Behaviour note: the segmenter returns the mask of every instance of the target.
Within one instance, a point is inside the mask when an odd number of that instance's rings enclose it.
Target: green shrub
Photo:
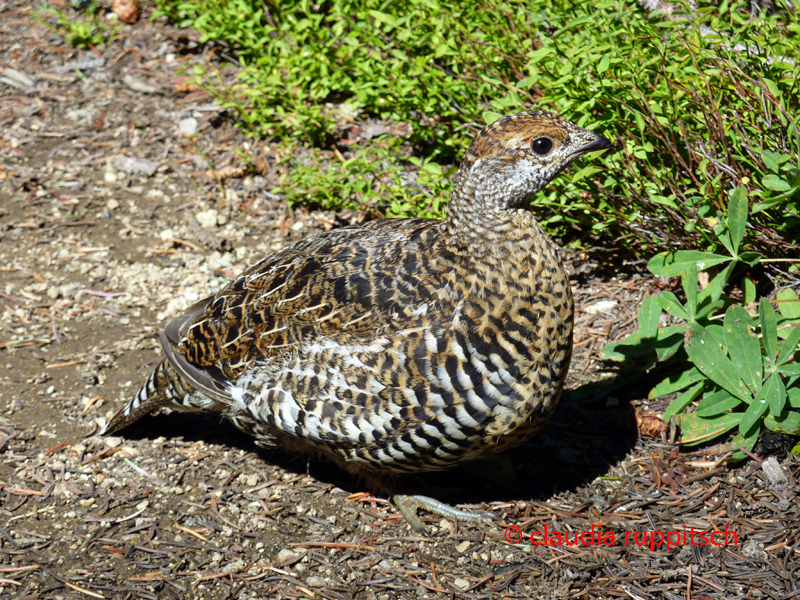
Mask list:
[[[746,188],[740,186],[730,194],[726,220],[715,228],[719,241],[729,255],[695,251],[666,252],[656,255],[648,264],[649,271],[658,276],[680,276],[686,301],[682,303],[669,291],[645,298],[639,313],[639,329],[623,341],[607,345],[603,351],[604,357],[611,360],[643,361],[645,369],[670,362],[675,371],[653,388],[649,396],[656,398],[682,391],[665,412],[664,419],[676,417],[680,426],[682,444],[689,446],[715,439],[731,430],[738,430],[730,445],[734,458],[740,458],[755,445],[763,426],[778,432],[800,435],[800,302],[792,289],[787,288],[777,293],[778,314],[766,298],[757,298],[755,285],[747,277],[743,280],[741,301],[737,302],[724,292],[735,289],[728,285],[738,266],[769,261],[756,252],[740,250],[747,226],[748,200]],[[703,271],[713,273],[704,288],[700,288],[698,274]],[[661,325],[662,310],[681,324]]]
[[[552,110],[618,139],[621,150],[604,168],[594,164],[564,176],[534,201],[544,225],[553,233],[620,241],[634,250],[665,249],[690,243],[714,249],[713,230],[728,190],[744,185],[761,206],[753,212],[745,238],[754,248],[769,254],[787,254],[800,240],[796,189],[780,196],[765,175],[775,166],[764,161],[767,152],[791,157],[779,167],[797,167],[798,68],[800,19],[791,10],[750,20],[748,2],[699,10],[693,20],[666,21],[658,12],[648,16],[635,2],[568,3],[555,0],[492,0],[476,4],[439,0],[334,0],[318,4],[295,0],[260,2],[253,0],[157,0],[159,13],[200,32],[201,40],[228,43],[241,64],[237,85],[225,86],[215,73],[197,67],[197,74],[223,105],[236,111],[249,132],[326,146],[335,128],[330,105],[345,102],[368,113],[414,125],[410,142],[426,157],[448,164],[464,150],[475,128],[503,113],[535,108]],[[382,203],[367,192],[364,202]]]

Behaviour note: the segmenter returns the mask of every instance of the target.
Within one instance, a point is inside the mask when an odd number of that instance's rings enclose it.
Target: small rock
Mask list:
[[[160,165],[159,161],[153,161],[127,156],[118,156],[112,161],[117,168],[131,175],[139,175],[152,176],[157,170]]]
[[[312,575],[307,578],[306,581],[307,584],[312,587],[323,587],[327,585],[326,580],[321,577]]]
[[[123,78],[123,82],[131,89],[138,92],[143,93],[155,94],[161,91],[160,87],[149,83],[141,79],[135,77],[127,73]]]
[[[117,181],[117,174],[112,171],[106,171],[104,175],[104,179],[106,183],[116,183]]]
[[[283,549],[278,553],[277,558],[279,562],[281,562],[290,559],[297,558],[297,554],[291,550],[287,549]]]
[[[610,314],[612,309],[618,305],[618,302],[610,300],[604,300],[592,304],[582,310],[588,314],[606,313]]]
[[[763,560],[767,560],[769,555],[763,550],[762,545],[753,540],[747,540],[743,545],[741,551],[744,556],[752,560],[758,559]]]
[[[161,232],[160,232],[159,236],[162,241],[166,241],[171,239],[175,237],[175,235],[173,229],[166,229]]]
[[[771,486],[776,487],[786,485],[788,481],[780,465],[775,457],[771,456],[762,462],[761,467],[768,479]]]
[[[119,207],[119,201],[113,198],[108,200],[109,201],[105,204],[108,210],[113,210]],[[116,180],[116,176],[112,173],[112,174]]]
[[[107,447],[112,448],[112,449],[118,447],[122,442],[122,438],[117,436],[110,436],[104,438],[105,443]]]
[[[453,585],[463,591],[467,589],[470,585],[469,582],[461,578],[457,578],[453,581]]]
[[[195,215],[195,217],[198,222],[203,228],[208,229],[216,227],[218,214],[217,210],[213,209],[208,209],[210,210],[200,212]]]
[[[456,548],[457,552],[462,553],[466,552],[469,548],[471,544],[471,542],[467,540],[465,540],[456,546]]]
[[[192,136],[196,134],[198,122],[194,117],[188,117],[180,121],[178,125],[181,133],[186,136]]]

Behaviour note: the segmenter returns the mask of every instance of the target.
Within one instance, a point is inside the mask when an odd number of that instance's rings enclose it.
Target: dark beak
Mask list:
[[[583,155],[583,154],[594,151],[606,150],[615,146],[608,139],[603,136],[598,134],[594,134],[594,139],[590,142],[582,146],[575,151],[575,154]]]

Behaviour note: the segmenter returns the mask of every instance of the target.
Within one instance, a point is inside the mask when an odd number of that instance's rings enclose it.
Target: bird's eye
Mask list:
[[[547,137],[541,137],[533,140],[531,144],[532,150],[537,154],[541,156],[545,156],[551,151],[553,147],[553,143],[551,139]]]

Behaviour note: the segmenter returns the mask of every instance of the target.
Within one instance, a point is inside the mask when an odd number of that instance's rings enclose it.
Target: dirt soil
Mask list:
[[[251,440],[217,417],[174,413],[149,416],[117,437],[98,438],[97,429],[134,393],[160,359],[157,331],[168,319],[214,291],[257,258],[305,236],[365,218],[363,214],[290,209],[275,189],[282,146],[246,139],[207,94],[186,85],[185,68],[220,61],[220,52],[192,41],[191,34],[146,18],[122,29],[114,41],[93,51],[77,51],[35,20],[28,1],[0,2],[0,304],[0,598],[242,598],[621,598],[712,599],[800,597],[800,462],[780,445],[759,447],[760,457],[734,469],[719,463],[715,446],[687,454],[669,442],[669,429],[652,414],[664,408],[636,397],[612,397],[588,403],[572,392],[580,385],[606,377],[597,362],[599,348],[635,329],[640,300],[663,284],[634,273],[613,277],[613,268],[579,253],[566,253],[577,303],[576,354],[565,400],[546,431],[512,453],[442,475],[411,479],[419,491],[467,508],[493,512],[499,519],[474,526],[425,515],[431,537],[414,534],[392,505],[329,464],[257,449]],[[343,152],[368,130],[387,126],[364,118],[343,124]],[[691,531],[730,532],[726,545],[705,544]],[[547,526],[550,545],[531,545],[531,533]],[[258,158],[254,172],[243,169],[238,152]],[[659,532],[671,532],[671,547],[659,543]],[[575,533],[596,531],[575,543]]]

